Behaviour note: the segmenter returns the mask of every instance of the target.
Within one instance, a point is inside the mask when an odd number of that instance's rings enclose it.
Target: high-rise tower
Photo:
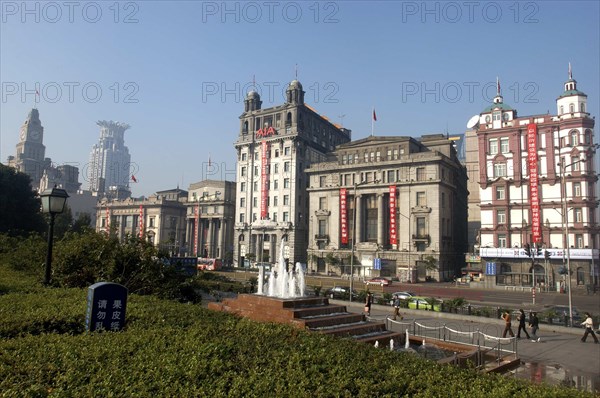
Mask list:
[[[50,159],[45,159],[45,147],[43,144],[43,135],[44,129],[41,124],[38,109],[33,108],[29,113],[27,118],[20,129],[19,141],[16,146],[16,157],[8,156],[8,165],[30,176],[32,181],[32,189],[38,189],[40,180],[44,173],[44,170],[50,167]]]
[[[128,149],[124,144],[124,132],[130,128],[129,124],[111,121],[98,121],[97,124],[101,128],[100,133],[100,139],[98,143],[94,145],[90,155],[90,160],[87,174],[89,181],[89,187],[90,191],[106,195],[112,198],[123,199],[130,196],[131,192],[129,188],[131,158]]]

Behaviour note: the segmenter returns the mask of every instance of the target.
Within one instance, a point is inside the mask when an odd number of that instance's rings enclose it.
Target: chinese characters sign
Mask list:
[[[143,238],[144,232],[144,212],[143,207],[144,206],[140,205],[139,210],[139,237],[142,238]]]
[[[390,219],[389,228],[390,244],[397,244],[397,236],[396,213],[396,185],[391,185],[393,186],[389,186],[389,209]]]
[[[100,282],[88,287],[88,293],[86,319],[86,330],[91,332],[94,331],[119,331],[123,329],[125,324],[125,320],[127,297],[128,289],[119,284],[107,282]]]
[[[262,146],[261,167],[261,205],[261,219],[267,218],[268,214],[268,205],[267,207],[269,185],[268,172],[268,152],[269,146],[266,141],[262,141],[261,148]]]
[[[341,244],[348,244],[348,233],[347,210],[347,190],[343,187],[340,191],[340,213],[341,235]]]
[[[539,189],[538,174],[537,136],[537,124],[532,123],[527,126],[527,142],[528,166],[530,181],[529,189],[531,210],[533,243],[541,243],[542,239],[541,234],[541,222]]]

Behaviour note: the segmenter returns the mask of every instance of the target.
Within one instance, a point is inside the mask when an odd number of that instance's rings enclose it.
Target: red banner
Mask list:
[[[194,256],[198,257],[198,245],[199,225],[199,204],[197,204],[194,211],[195,221],[194,242]]]
[[[268,205],[267,207],[268,199],[268,191],[269,187],[268,172],[268,148],[269,146],[266,141],[263,141],[261,145],[262,146],[261,169],[262,167],[261,178],[261,215],[261,219],[268,218]]]
[[[341,236],[341,244],[348,244],[348,234],[347,211],[347,190],[344,188],[340,188],[340,214]]]
[[[532,243],[541,243],[542,239],[541,222],[539,189],[538,172],[537,138],[537,124],[532,123],[527,126],[527,147],[528,159],[529,181],[530,181],[529,188],[531,212],[532,237],[533,235]]]
[[[389,215],[390,219],[389,228],[390,244],[394,245],[397,244],[397,235],[396,212],[396,187],[397,186],[393,185],[389,187]]]
[[[139,215],[139,237],[142,238],[143,238],[144,233],[143,228],[144,230],[144,214],[143,207],[144,206],[140,205],[139,210],[140,210]]]
[[[109,232],[110,232],[110,213],[108,205],[107,204],[106,213],[106,231]]]

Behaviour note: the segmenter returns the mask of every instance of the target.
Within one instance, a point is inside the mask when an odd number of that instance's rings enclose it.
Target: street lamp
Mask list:
[[[562,156],[558,165],[560,169],[562,210],[563,238],[564,245],[566,249],[566,253],[568,285],[569,318],[569,325],[573,326],[573,311],[572,304],[571,281],[570,253],[569,234],[568,213],[565,180],[565,169],[581,162],[585,161],[585,159],[581,159],[565,166],[565,160]]]
[[[42,213],[50,213],[50,220],[48,236],[48,244],[45,268],[45,275],[44,284],[49,285],[51,281],[51,264],[52,256],[53,234],[55,215],[63,212],[65,207],[66,201],[69,196],[65,190],[54,187],[54,188],[46,190],[40,194],[42,206]]]
[[[362,181],[359,183],[354,182],[353,189],[353,198],[354,210],[353,217],[352,240],[351,250],[350,269],[350,290],[349,301],[352,302],[353,284],[353,278],[354,258],[355,244],[356,234],[357,210],[357,202],[356,189],[357,187],[366,183],[366,181]]]

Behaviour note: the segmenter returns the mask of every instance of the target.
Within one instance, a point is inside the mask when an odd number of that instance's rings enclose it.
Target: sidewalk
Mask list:
[[[522,362],[548,365],[566,369],[573,375],[581,375],[595,383],[596,389],[600,389],[600,344],[593,344],[593,338],[589,335],[586,343],[582,343],[580,340],[584,332],[584,328],[568,328],[559,326],[542,324],[538,332],[541,342],[533,342],[522,336],[517,345],[517,352]],[[500,319],[487,318],[418,310],[400,309],[404,317],[404,322],[413,320],[427,326],[440,326],[445,325],[457,331],[468,332],[479,330],[488,335],[501,337],[504,326],[504,321]],[[387,306],[372,305],[371,317],[383,321],[387,316],[392,314],[392,308]],[[348,311],[358,313],[362,312],[364,305],[360,303],[334,300],[329,301],[333,303],[346,305]],[[513,331],[516,335],[518,323],[513,321]]]

